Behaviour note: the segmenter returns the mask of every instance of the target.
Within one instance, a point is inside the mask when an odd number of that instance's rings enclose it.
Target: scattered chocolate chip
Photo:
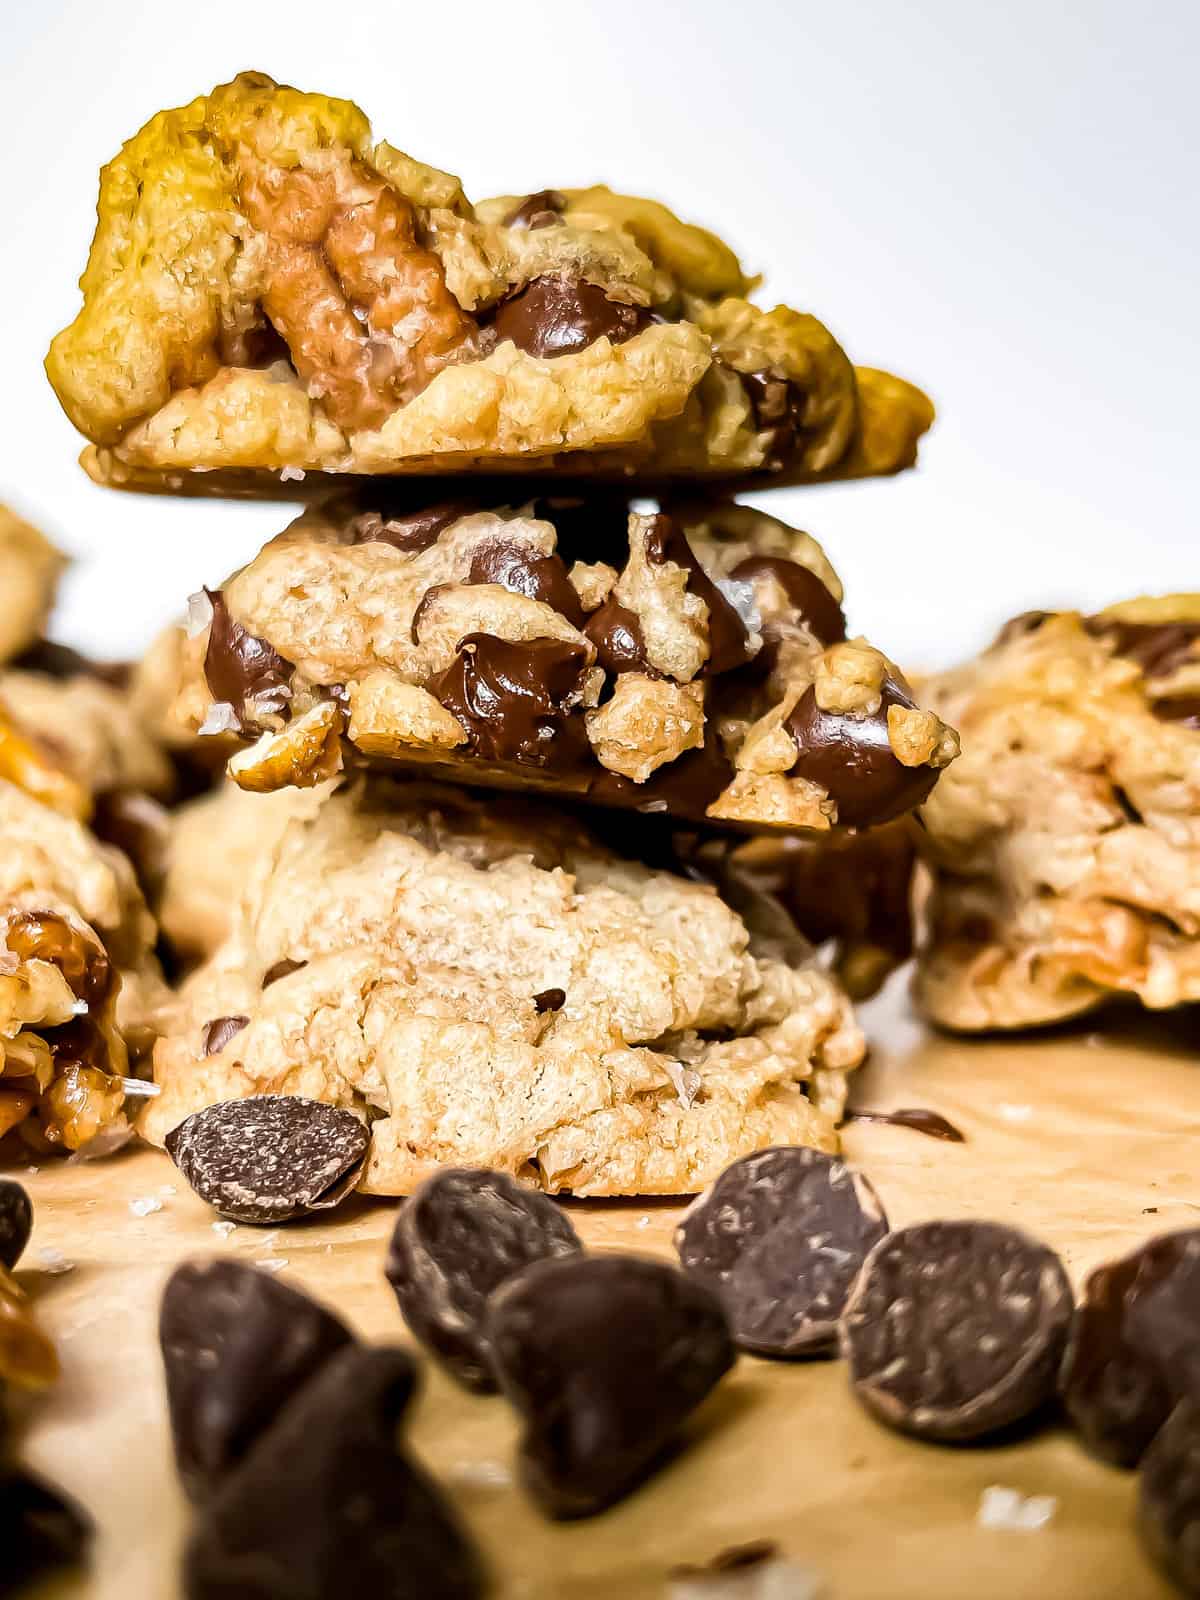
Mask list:
[[[779,1546],[772,1540],[758,1540],[742,1545],[730,1547],[719,1552],[707,1563],[701,1566],[684,1564],[672,1569],[669,1575],[674,1579],[709,1578],[751,1570],[778,1559],[780,1552]]]
[[[889,1228],[882,1206],[869,1181],[836,1158],[808,1147],[772,1148],[737,1160],[690,1206],[675,1233],[675,1244],[684,1269],[720,1297],[737,1344],[760,1355],[791,1357],[824,1354],[836,1348],[839,1318],[864,1258]]]
[[[663,677],[647,660],[640,620],[636,613],[623,605],[611,595],[588,619],[582,631],[595,647],[597,663],[613,677],[623,672],[637,672],[656,679]]]
[[[876,1112],[863,1109],[847,1110],[845,1120],[889,1125],[911,1129],[945,1142],[964,1143],[966,1138],[957,1127],[941,1114],[925,1108],[909,1108],[886,1112]]]
[[[93,1535],[93,1524],[85,1511],[60,1491],[18,1467],[10,1465],[0,1468],[0,1594],[13,1595],[53,1572],[86,1562]]]
[[[564,1210],[546,1195],[524,1188],[503,1173],[480,1168],[441,1171],[421,1184],[399,1212],[385,1269],[408,1327],[466,1386],[481,1391],[495,1390],[485,1316],[488,1297],[498,1286],[531,1262],[578,1252],[583,1248]]]
[[[1141,1462],[1138,1521],[1140,1534],[1154,1560],[1168,1573],[1185,1596],[1200,1596],[1200,1402],[1190,1401],[1177,1406],[1151,1443]]]
[[[783,557],[752,556],[743,560],[733,568],[731,575],[736,580],[751,581],[759,577],[772,577],[784,592],[790,605],[812,634],[825,646],[846,640],[847,634],[845,616],[841,606],[821,579],[802,564]]]
[[[255,1096],[218,1103],[191,1114],[165,1137],[167,1151],[194,1190],[223,1216],[239,1222],[270,1224],[288,1221],[308,1211],[328,1209],[340,1203],[355,1185],[370,1142],[367,1128],[350,1111],[298,1096],[281,1094]]]
[[[351,1345],[334,1354],[301,1389],[199,1513],[183,1561],[186,1600],[333,1600],[342,1596],[370,1596],[372,1600],[476,1600],[486,1589],[481,1563],[434,1486],[397,1450],[396,1429],[415,1387],[416,1373],[410,1357],[400,1349]]]
[[[0,1266],[12,1271],[23,1252],[32,1230],[33,1210],[28,1194],[20,1184],[13,1180],[0,1178]]]
[[[428,685],[430,690],[464,727],[473,750],[486,760],[559,768],[580,762],[589,750],[582,717],[572,715],[572,702],[576,701],[589,663],[585,647],[544,637],[516,644],[484,633],[473,633],[461,640],[454,661]]]
[[[262,715],[281,715],[287,710],[291,697],[291,682],[295,668],[266,641],[251,634],[231,617],[221,590],[205,591],[213,609],[204,663],[205,679],[215,702],[230,704],[243,729],[253,728]],[[252,702],[249,714],[245,707]]]
[[[539,1015],[560,1010],[565,1003],[566,995],[564,989],[557,987],[552,987],[539,993],[534,996],[535,1009]]]
[[[496,307],[490,326],[499,341],[512,341],[518,349],[542,359],[578,353],[603,336],[615,344],[628,340],[649,324],[651,314],[643,308],[609,299],[604,290],[578,277],[570,275],[546,275],[534,279]]]
[[[504,220],[503,225],[519,229],[536,229],[557,223],[561,220],[561,214],[567,207],[567,197],[557,190],[546,189],[529,195],[516,206]]]
[[[231,1015],[211,1019],[203,1028],[201,1034],[201,1056],[206,1057],[218,1053],[239,1033],[248,1026],[249,1018],[243,1015]]]
[[[915,704],[908,690],[890,676],[882,685],[880,708],[873,715],[861,718],[820,709],[812,685],[806,690],[784,723],[797,747],[797,759],[789,775],[803,777],[823,788],[837,804],[838,824],[863,828],[884,822],[922,803],[937,781],[937,770],[926,765],[907,767],[897,759],[888,737],[887,712],[892,705],[912,709]]]
[[[644,546],[647,563],[658,567],[669,562],[686,570],[688,591],[703,600],[708,608],[708,633],[709,655],[703,669],[706,676],[723,673],[744,665],[751,659],[748,631],[737,610],[709,577],[694,554],[682,529],[670,516],[659,512],[652,520],[644,535]]]
[[[1200,1228],[1166,1235],[1089,1274],[1074,1320],[1059,1383],[1066,1410],[1090,1449],[1105,1459],[1124,1466],[1135,1466],[1178,1400],[1190,1393],[1200,1398],[1200,1353],[1196,1337],[1200,1322]]]
[[[289,958],[283,958],[271,965],[263,975],[261,986],[264,990],[276,982],[307,966],[307,960],[296,960]]]
[[[254,1266],[227,1259],[179,1266],[168,1281],[161,1302],[159,1330],[177,1469],[186,1492],[196,1502],[209,1496],[245,1455],[295,1392],[353,1337],[343,1323],[324,1307]]]
[[[623,1497],[654,1469],[686,1419],[733,1363],[734,1351],[720,1302],[702,1285],[660,1262],[626,1256],[571,1257],[535,1263],[501,1286],[490,1299],[487,1321],[497,1379],[525,1422],[519,1457],[527,1486],[550,1516],[562,1518],[592,1515]]]
[[[1188,621],[1153,623],[1129,622],[1098,616],[1085,619],[1084,625],[1090,633],[1111,643],[1115,653],[1134,661],[1148,678],[1164,677],[1186,664],[1200,662],[1197,646],[1200,642],[1200,621]]]
[[[30,910],[17,913],[9,922],[5,937],[8,948],[22,960],[38,959],[57,965],[74,995],[91,1009],[100,1007],[111,991],[114,975],[105,951],[96,939],[75,928],[60,914],[46,910]]]
[[[480,509],[477,503],[464,499],[443,501],[406,511],[371,510],[363,512],[352,518],[346,527],[345,538],[350,545],[377,542],[389,544],[404,553],[417,554],[433,545],[441,533],[460,519]]]
[[[519,593],[550,606],[573,625],[582,629],[585,616],[579,597],[568,576],[566,567],[558,554],[540,555],[522,540],[494,538],[483,542],[475,549],[467,580],[469,584],[497,584],[512,592]]]
[[[1072,1292],[1058,1256],[1034,1239],[1005,1225],[970,1221],[945,1221],[915,1225],[889,1234],[871,1251],[846,1306],[841,1323],[841,1345],[855,1394],[868,1410],[890,1426],[930,1439],[965,1442],[1026,1418],[1053,1396],[1072,1313]]]

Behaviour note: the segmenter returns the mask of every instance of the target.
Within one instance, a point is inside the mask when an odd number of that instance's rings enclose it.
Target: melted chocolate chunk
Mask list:
[[[466,1386],[484,1393],[497,1388],[491,1365],[491,1345],[485,1318],[489,1295],[517,1272],[535,1261],[581,1252],[581,1244],[565,1211],[547,1196],[521,1186],[505,1174],[483,1169],[450,1169],[426,1179],[400,1209],[385,1270],[410,1331]]]
[[[616,772],[604,771],[590,785],[588,795],[598,802],[629,805],[646,812],[665,812],[702,819],[707,809],[734,779],[734,768],[722,752],[716,735],[707,728],[704,745],[660,767],[641,785]]]
[[[1186,664],[1200,661],[1197,645],[1200,640],[1200,622],[1143,623],[1122,621],[1101,617],[1085,619],[1085,626],[1090,633],[1111,642],[1115,653],[1136,662],[1146,676],[1154,678],[1165,676]]]
[[[589,751],[582,716],[575,716],[567,702],[578,696],[588,663],[584,647],[547,638],[515,644],[487,634],[474,633],[460,641],[457,655],[449,667],[429,684],[430,691],[462,724],[474,752],[485,760],[554,768],[575,765]]]
[[[350,1332],[335,1315],[265,1271],[228,1259],[180,1266],[168,1280],[161,1303],[159,1329],[176,1463],[184,1489],[194,1502],[207,1498],[246,1454],[292,1396],[336,1351],[353,1341]]]
[[[26,1192],[17,1181],[0,1178],[0,1265],[11,1271],[16,1265],[27,1243],[32,1229],[33,1215],[32,1205]]]
[[[911,1129],[932,1138],[947,1142],[966,1143],[965,1136],[954,1124],[937,1112],[923,1108],[900,1109],[887,1113],[855,1109],[847,1111],[845,1120],[889,1125]]]
[[[794,453],[805,432],[808,395],[792,381],[765,370],[739,374],[750,402],[757,430],[769,432],[770,438],[767,444],[768,466],[779,467]]]
[[[296,960],[289,958],[283,958],[269,966],[263,976],[261,986],[264,990],[276,982],[296,971],[303,969],[308,963],[304,960]]]
[[[920,804],[931,792],[939,773],[931,766],[906,767],[895,756],[888,738],[887,713],[890,706],[915,707],[910,693],[891,676],[883,682],[880,707],[872,717],[856,718],[844,713],[823,711],[817,704],[814,687],[809,686],[785,722],[799,753],[789,775],[806,778],[824,789],[836,803],[838,824],[862,828],[882,823]]]
[[[329,1209],[344,1200],[356,1183],[367,1154],[370,1134],[362,1122],[346,1110],[295,1095],[260,1095],[214,1104],[190,1115],[166,1136],[166,1149],[192,1188],[221,1215],[235,1221],[265,1225],[286,1222],[309,1211]]]
[[[655,516],[644,537],[644,546],[647,562],[651,565],[675,564],[688,572],[687,587],[690,592],[703,600],[708,609],[709,657],[703,668],[704,675],[719,674],[742,666],[752,659],[748,643],[748,631],[738,612],[709,577],[695,556],[682,529],[666,514],[661,513]]]
[[[736,580],[749,581],[761,576],[774,578],[783,590],[789,602],[812,634],[826,647],[847,638],[845,617],[841,606],[819,577],[801,564],[786,558],[766,556],[751,556],[740,562],[733,570],[731,576]]]
[[[7,1596],[25,1592],[25,1587],[60,1569],[85,1562],[93,1536],[93,1523],[85,1511],[60,1491],[12,1464],[0,1468],[0,1591]]]
[[[623,672],[637,672],[659,680],[662,676],[647,660],[640,621],[637,614],[611,596],[588,618],[583,631],[595,648],[597,662],[613,678]]]
[[[354,545],[372,542],[386,543],[407,554],[417,554],[432,546],[442,532],[462,518],[480,509],[478,505],[468,500],[447,500],[404,512],[368,511],[355,516],[346,526],[346,541]]]
[[[539,1015],[560,1010],[565,1003],[566,993],[562,988],[553,987],[537,993],[534,997],[535,1010]]]
[[[1052,1398],[1073,1310],[1070,1286],[1058,1256],[1029,1236],[999,1224],[957,1221],[920,1224],[889,1234],[871,1251],[846,1306],[841,1325],[841,1345],[856,1396],[881,1422],[924,1438],[964,1442],[992,1433],[1032,1414]]]
[[[490,324],[499,341],[511,341],[521,350],[539,359],[551,358],[579,352],[603,336],[615,344],[630,339],[648,325],[651,316],[644,308],[628,305],[609,298],[602,289],[577,276],[549,275],[533,279],[514,295],[498,304]]]
[[[201,1034],[201,1054],[205,1057],[218,1053],[240,1032],[249,1024],[249,1017],[242,1015],[229,1015],[210,1020],[204,1027]]]
[[[504,220],[503,225],[519,229],[536,229],[558,223],[567,205],[567,197],[555,189],[546,189],[529,195],[514,208]]]
[[[204,663],[205,679],[215,702],[230,704],[244,731],[253,727],[262,715],[281,715],[287,710],[291,697],[291,681],[295,668],[266,641],[251,634],[231,617],[221,591],[206,591],[213,611]],[[251,702],[251,711],[247,715],[247,702]]]
[[[836,1348],[839,1316],[868,1251],[887,1233],[887,1217],[870,1183],[840,1160],[807,1147],[772,1148],[737,1160],[690,1206],[674,1237],[684,1270],[714,1291],[724,1307],[735,1340],[742,1348],[767,1356],[794,1357],[828,1353]]]
[[[1190,1394],[1200,1398],[1200,1355],[1195,1334],[1200,1325],[1200,1228],[1164,1236],[1089,1274],[1073,1325],[1059,1385],[1065,1407],[1091,1451],[1121,1466],[1135,1466],[1177,1401]]]
[[[350,1344],[333,1355],[299,1391],[199,1513],[184,1559],[184,1589],[187,1600],[327,1600],[340,1596],[369,1596],[376,1600],[481,1600],[486,1586],[480,1562],[436,1488],[397,1449],[396,1430],[416,1386],[416,1370],[403,1350]]]
[[[1168,1573],[1184,1596],[1200,1596],[1200,1401],[1194,1400],[1179,1404],[1159,1432],[1143,1458],[1139,1486],[1138,1525],[1143,1540],[1155,1561]]]
[[[521,594],[550,606],[575,626],[582,629],[585,616],[579,597],[569,579],[566,567],[558,554],[541,556],[523,541],[498,538],[483,542],[474,552],[467,580],[469,584],[497,584],[512,592]]]
[[[625,1496],[655,1467],[689,1415],[733,1364],[734,1352],[721,1304],[705,1287],[662,1263],[641,1258],[611,1254],[542,1261],[525,1269],[497,1290],[489,1302],[488,1327],[499,1384],[526,1424],[519,1453],[527,1487],[550,1516],[562,1518],[592,1515]]]
[[[73,927],[63,916],[51,911],[32,910],[19,913],[10,920],[6,935],[7,948],[23,960],[39,959],[57,965],[74,995],[91,1009],[99,1007],[110,994],[114,980],[114,973],[103,948],[94,940]]]

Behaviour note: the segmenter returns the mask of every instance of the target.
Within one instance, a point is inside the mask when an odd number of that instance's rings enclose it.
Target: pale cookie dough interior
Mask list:
[[[1200,1000],[1200,596],[1180,595],[1131,602],[1090,618],[1071,613],[1018,617],[979,659],[922,686],[933,704],[962,728],[963,753],[923,809],[932,877],[928,935],[918,970],[917,995],[928,1016],[945,1025],[965,1029],[1017,1027],[1053,1021],[1088,1010],[1115,996],[1134,997],[1152,1009]]]
[[[364,115],[350,102],[279,86],[261,74],[246,73],[186,106],[157,114],[104,169],[80,315],[53,341],[46,368],[68,416],[93,443],[84,463],[97,482],[198,492],[234,484],[264,493],[323,475],[552,470],[603,476],[766,476],[793,482],[895,471],[912,464],[933,410],[918,388],[870,368],[858,371],[818,319],[781,306],[766,311],[745,298],[755,284],[723,241],[653,202],[595,186],[471,205],[457,179],[374,140]]]
[[[552,1192],[601,1195],[696,1192],[739,1154],[775,1143],[802,1143],[835,1150],[848,1073],[861,1062],[865,1045],[843,991],[815,965],[758,953],[746,923],[710,888],[609,855],[570,818],[531,802],[483,803],[453,790],[375,780],[333,796],[265,851],[251,879],[229,941],[186,984],[154,1059],[161,1096],[148,1105],[140,1130],[156,1144],[189,1113],[212,1102],[266,1091],[301,1094],[354,1109],[370,1121],[373,1138],[362,1187],[377,1193],[404,1193],[439,1164],[493,1165]],[[219,1018],[237,1019],[236,1031],[208,1029]],[[227,1042],[206,1057],[213,1034]]]

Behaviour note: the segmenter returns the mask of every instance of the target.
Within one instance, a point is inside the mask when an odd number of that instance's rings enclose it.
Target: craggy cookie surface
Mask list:
[[[571,819],[530,802],[479,801],[453,790],[376,780],[333,795],[263,852],[226,944],[187,983],[154,1060],[162,1095],[147,1107],[141,1131],[155,1142],[205,1104],[257,1093],[297,1094],[350,1108],[369,1120],[372,1138],[362,1187],[378,1193],[405,1193],[439,1165],[486,1165],[547,1189],[588,1194],[695,1192],[739,1154],[781,1142],[835,1149],[847,1074],[862,1058],[863,1040],[842,990],[816,966],[756,954],[750,929],[712,888],[629,863],[605,851]]]
[[[1013,620],[980,659],[923,686],[931,701],[962,730],[963,752],[923,811],[935,880],[928,941],[918,972],[918,997],[928,1014],[945,1025],[970,1029],[1023,1026],[1061,1019],[1123,994],[1156,1008],[1200,1000],[1200,595],[1177,595],[1131,601],[1094,616],[1037,613]]]
[[[814,830],[873,826],[919,805],[958,748],[954,732],[916,704],[894,664],[862,639],[847,639],[839,581],[813,539],[760,512],[725,502],[675,507],[670,514],[629,514],[626,501],[593,492],[585,499],[541,498],[515,509],[468,502],[335,502],[305,514],[222,588],[196,597],[179,712],[214,737],[239,736],[249,744],[228,766],[237,784],[259,792],[320,782],[346,764],[430,766],[463,781],[545,790],[606,804],[740,826]]]
[[[156,115],[104,169],[80,315],[53,341],[46,368],[69,417],[93,443],[84,464],[99,482],[202,492],[234,486],[269,493],[306,475],[549,469],[619,477],[760,476],[795,482],[896,471],[911,464],[933,409],[919,389],[875,369],[856,369],[820,321],[781,306],[767,312],[745,298],[753,285],[726,244],[654,202],[594,187],[470,204],[458,180],[373,139],[366,118],[352,103],[281,86],[250,72],[183,107]]]

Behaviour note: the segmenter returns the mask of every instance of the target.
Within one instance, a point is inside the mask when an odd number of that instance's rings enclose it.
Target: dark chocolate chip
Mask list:
[[[872,715],[859,718],[845,713],[825,711],[818,706],[813,685],[805,691],[785,722],[799,753],[789,775],[806,779],[822,787],[837,804],[837,820],[840,825],[864,828],[882,823],[920,804],[932,790],[939,772],[928,764],[909,768],[897,759],[888,737],[887,711],[892,706],[914,708],[912,696],[895,678],[887,677],[882,686],[880,708]]]
[[[32,1204],[25,1189],[14,1180],[0,1178],[0,1265],[9,1270],[13,1269],[24,1250],[32,1230],[33,1216]]]
[[[672,518],[660,512],[653,520],[643,536],[646,560],[652,567],[671,562],[687,571],[687,590],[705,602],[708,610],[708,633],[709,655],[703,669],[706,675],[723,673],[744,665],[751,659],[748,631],[737,610],[709,577],[694,554],[682,529]]]
[[[1200,1347],[1196,1344],[1200,1322],[1200,1228],[1166,1235],[1089,1274],[1074,1320],[1059,1383],[1065,1408],[1090,1449],[1105,1459],[1126,1466],[1135,1466],[1178,1400],[1190,1394],[1200,1400]]]
[[[805,434],[808,397],[804,390],[791,380],[766,370],[739,374],[751,405],[757,429],[771,434],[767,444],[768,466],[780,467],[793,453]]]
[[[966,1220],[918,1224],[889,1234],[870,1253],[847,1304],[841,1323],[841,1345],[856,1396],[882,1422],[919,1436],[944,1441],[966,1441],[991,1433],[1030,1416],[1053,1396],[1071,1318],[1073,1296],[1059,1257],[1031,1237],[1003,1225]]]
[[[453,663],[428,684],[431,692],[464,728],[474,752],[487,760],[559,768],[581,761],[589,749],[582,717],[573,715],[568,701],[577,700],[589,660],[584,646],[542,637],[518,644],[488,634],[474,633],[461,640]]]
[[[201,1034],[201,1054],[205,1057],[218,1053],[239,1033],[249,1024],[249,1017],[242,1015],[230,1015],[211,1019],[204,1027]]]
[[[338,1600],[355,1595],[383,1600],[478,1600],[486,1586],[480,1561],[434,1486],[397,1450],[396,1429],[414,1388],[417,1372],[403,1350],[352,1345],[333,1355],[296,1395],[198,1515],[183,1563],[186,1600]]]
[[[485,1317],[488,1296],[516,1272],[535,1261],[579,1252],[583,1248],[568,1217],[557,1203],[541,1193],[524,1188],[503,1173],[482,1169],[451,1170],[437,1173],[422,1183],[399,1211],[385,1271],[410,1330],[467,1386],[484,1392],[495,1389]]]
[[[360,544],[373,542],[386,543],[405,553],[417,554],[433,545],[441,533],[460,519],[480,509],[478,505],[468,500],[447,500],[408,511],[398,511],[394,514],[387,511],[373,510],[360,513],[348,523],[345,536],[349,544]]]
[[[1134,661],[1148,677],[1163,677],[1185,665],[1200,662],[1200,621],[1188,621],[1153,623],[1127,622],[1101,616],[1085,619],[1085,626],[1090,633],[1110,642],[1115,653]]]
[[[1152,714],[1162,721],[1176,723],[1191,729],[1200,729],[1200,695],[1177,695],[1154,700],[1151,705]]]
[[[1166,1571],[1185,1596],[1200,1596],[1200,1402],[1194,1401],[1179,1403],[1144,1455],[1140,1472],[1138,1521],[1141,1537],[1155,1561]]]
[[[724,1549],[703,1565],[683,1564],[671,1570],[670,1576],[676,1580],[717,1578],[734,1573],[742,1573],[774,1561],[780,1557],[780,1547],[772,1540],[757,1540],[749,1543]],[[713,1594],[718,1597],[722,1588],[713,1587]],[[725,1585],[726,1594],[735,1594],[741,1591],[732,1591]]]
[[[551,358],[579,352],[603,336],[615,344],[628,340],[648,325],[651,316],[645,309],[610,299],[602,289],[574,275],[549,275],[535,278],[496,308],[490,325],[499,341],[512,341],[517,348],[537,358]]]
[[[295,668],[266,641],[251,634],[230,616],[222,591],[206,591],[213,611],[204,663],[205,679],[215,702],[229,704],[243,729],[252,729],[262,715],[281,715],[287,710],[291,697],[291,682]]]
[[[551,987],[534,995],[535,1008],[538,1014],[559,1011],[565,1003],[566,993],[561,987]]]
[[[497,584],[512,592],[519,593],[548,605],[577,627],[582,628],[585,616],[577,591],[571,583],[565,566],[558,554],[540,555],[525,542],[518,539],[495,538],[481,542],[474,551],[467,580],[469,584]]]
[[[274,963],[267,969],[263,976],[261,986],[264,990],[276,982],[303,968],[308,964],[306,960],[297,960],[285,957]]]
[[[8,949],[24,960],[40,959],[58,967],[73,994],[91,1009],[101,1006],[110,993],[114,982],[114,974],[105,951],[95,938],[83,933],[57,912],[37,909],[20,912],[11,918],[5,936]]]
[[[743,560],[733,568],[731,575],[736,580],[751,581],[759,577],[771,577],[778,583],[798,617],[821,643],[827,646],[845,640],[847,636],[845,616],[841,606],[821,579],[802,564],[783,557],[752,556]]]
[[[734,779],[734,768],[721,750],[718,739],[710,728],[706,730],[705,745],[661,766],[641,785],[618,773],[605,771],[592,782],[588,795],[602,803],[630,805],[647,812],[668,812],[674,815],[703,818],[707,809]]]
[[[597,662],[605,671],[614,677],[624,672],[638,672],[657,679],[663,676],[648,662],[640,620],[636,613],[623,605],[611,595],[588,619],[583,631],[595,648]]]
[[[845,1121],[883,1124],[906,1128],[945,1142],[964,1143],[966,1138],[957,1127],[941,1114],[925,1108],[913,1108],[884,1112],[875,1112],[863,1109],[847,1110]]]
[[[519,229],[536,229],[558,223],[567,206],[567,198],[559,190],[545,189],[526,196],[506,217],[503,225]]]
[[[167,1282],[161,1303],[159,1329],[176,1462],[182,1484],[193,1501],[207,1498],[247,1453],[295,1392],[353,1337],[342,1322],[323,1307],[260,1269],[228,1259],[179,1266]]]
[[[86,1561],[93,1536],[93,1522],[84,1510],[60,1491],[18,1467],[11,1465],[0,1468],[0,1595],[15,1595],[40,1579],[66,1567],[77,1566]]]
[[[255,1096],[218,1103],[191,1114],[165,1137],[167,1151],[194,1190],[223,1216],[239,1222],[266,1224],[285,1222],[308,1211],[328,1209],[340,1203],[354,1187],[367,1152],[370,1133],[350,1111],[298,1096],[280,1094]]]
[[[824,1354],[836,1348],[839,1317],[866,1254],[886,1234],[888,1225],[881,1203],[867,1179],[836,1158],[803,1146],[773,1148],[738,1159],[690,1206],[674,1236],[684,1270],[707,1285],[722,1300],[735,1341],[743,1348],[762,1355],[791,1357]]]
[[[734,1362],[734,1350],[720,1302],[702,1285],[658,1261],[607,1254],[538,1262],[501,1286],[490,1300],[487,1320],[498,1381],[525,1422],[519,1457],[527,1486],[550,1516],[562,1518],[592,1515],[626,1495],[658,1464],[685,1420]]]

